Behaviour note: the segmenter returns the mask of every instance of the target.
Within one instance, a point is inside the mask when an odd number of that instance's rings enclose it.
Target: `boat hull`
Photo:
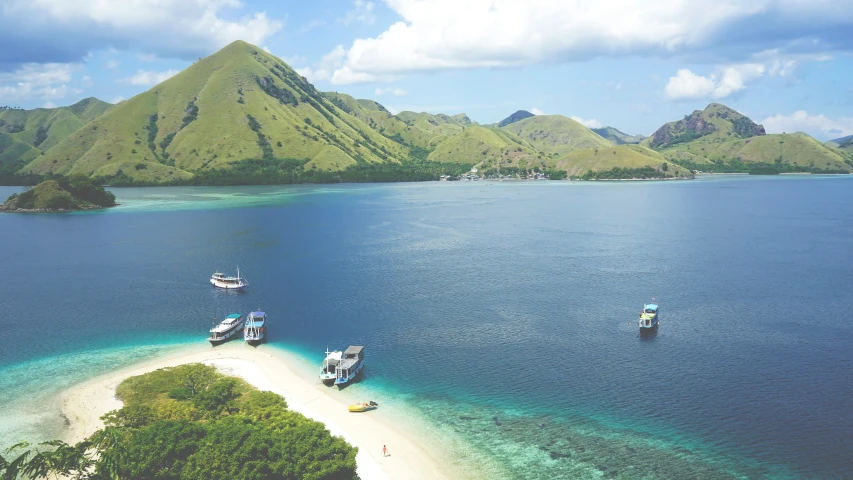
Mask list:
[[[346,377],[335,378],[334,384],[340,388],[342,388],[349,383],[353,381],[360,375],[363,370],[364,366],[364,362],[363,361]]]
[[[266,343],[266,335],[262,334],[260,337],[256,338],[246,338],[244,335],[244,339],[249,345],[256,346],[262,343]]]
[[[241,332],[242,326],[242,322],[234,328],[221,334],[216,337],[210,337],[207,339],[211,344],[215,346],[226,342],[236,337]]]
[[[211,280],[211,283],[214,287],[229,290],[243,290],[248,285],[244,284],[235,284],[213,281],[215,280]]]

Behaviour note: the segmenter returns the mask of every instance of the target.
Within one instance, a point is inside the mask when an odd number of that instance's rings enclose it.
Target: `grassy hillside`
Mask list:
[[[398,143],[430,150],[453,134],[461,132],[461,128],[454,128],[451,133],[443,132],[438,127],[439,123],[435,120],[435,125],[428,122],[424,123],[415,121],[410,125],[386,110],[384,106],[372,100],[356,99],[348,95],[335,92],[325,92],[324,96],[337,106],[349,114],[357,118],[382,135]],[[415,118],[420,114],[404,115],[404,117],[410,119]],[[428,125],[425,129],[415,124]],[[421,115],[431,117],[430,113]],[[408,114],[413,112],[402,112]]]
[[[672,161],[698,170],[719,172],[734,171],[749,171],[760,164],[773,166],[781,172],[853,172],[853,160],[844,156],[840,151],[830,148],[813,138],[803,133],[776,134],[725,142],[692,141],[661,150],[661,154]]]
[[[672,163],[653,150],[637,145],[620,145],[603,148],[587,148],[574,151],[555,160],[551,165],[551,169],[567,171],[570,177],[600,178],[604,179],[647,178],[693,178],[690,170]]]
[[[501,129],[530,144],[533,148],[547,156],[557,158],[575,150],[587,148],[606,148],[614,145],[578,122],[560,115],[540,115],[531,117],[509,124]]]
[[[763,127],[739,113],[720,104],[710,104],[704,111],[698,110],[678,121],[667,123],[640,144],[654,147],[659,153],[669,160],[691,169],[712,172],[784,173],[789,172],[842,173],[853,172],[853,161],[837,148],[827,146],[803,133],[765,135]]]
[[[537,155],[533,149],[516,139],[497,129],[478,126],[472,126],[439,144],[427,159],[431,161],[446,163],[453,162],[460,162],[473,164],[481,166],[501,164],[507,166],[513,166],[526,165],[527,161]]]
[[[840,150],[847,156],[853,159],[853,135],[843,137],[826,142],[826,145],[831,148],[836,148]]]
[[[196,176],[245,169],[248,162],[256,172],[262,167],[291,171],[301,177],[306,172],[335,172],[354,166],[388,163],[398,164],[410,156],[408,148],[383,136],[359,119],[336,106],[279,59],[245,42],[237,41],[210,56],[196,62],[182,72],[149,90],[121,103],[26,166],[21,173],[54,174],[83,174],[103,178],[114,183],[131,182],[157,183],[186,181]],[[261,160],[262,164],[252,164],[251,160]]]
[[[668,123],[659,128],[653,135],[641,142],[645,146],[656,149],[660,149],[696,140],[701,138],[705,141],[726,141],[749,138],[757,136],[765,135],[764,127],[755,123],[749,118],[722,104],[712,103],[703,110],[697,110],[680,120]]]
[[[615,128],[607,126],[602,128],[594,128],[590,130],[616,145],[629,144],[637,144],[644,140],[646,137],[642,135],[629,135]]]
[[[57,144],[87,123],[101,115],[113,105],[94,98],[88,98],[69,106],[48,109],[44,108],[30,110],[12,109],[0,109],[0,173],[13,173],[40,155],[44,151]]]
[[[525,110],[519,110],[497,123],[497,127],[503,127],[530,117],[535,115]]]

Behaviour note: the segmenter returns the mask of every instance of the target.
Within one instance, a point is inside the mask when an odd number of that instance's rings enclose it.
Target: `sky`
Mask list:
[[[464,113],[480,124],[496,123],[520,108],[536,114],[562,114],[592,127],[612,126],[631,134],[649,135],[662,125],[715,102],[726,104],[764,125],[768,133],[804,131],[823,141],[853,134],[853,0],[595,0],[315,0],[310,2],[253,0],[0,0],[0,105],[34,108],[67,105],[91,96],[116,104],[148,89],[238,38],[252,43],[283,59],[323,91],[336,91],[377,101],[393,112],[408,110],[451,114]]]

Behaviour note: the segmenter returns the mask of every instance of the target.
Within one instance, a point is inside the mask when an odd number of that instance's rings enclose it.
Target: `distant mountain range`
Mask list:
[[[464,114],[452,115],[406,112],[393,115],[379,103],[334,92],[320,92],[278,58],[239,40],[147,91],[115,106],[90,98],[66,108],[0,111],[0,180],[5,184],[79,173],[112,184],[243,184],[266,183],[423,180],[461,174],[476,166],[482,174],[512,174],[543,170],[555,178],[692,178],[692,171],[784,171],[853,172],[853,162],[844,142],[823,144],[804,134],[766,135],[763,128],[732,109],[716,103],[665,125],[648,138],[629,135],[611,127],[592,130],[566,116],[535,115],[521,109],[495,125],[478,125]]]

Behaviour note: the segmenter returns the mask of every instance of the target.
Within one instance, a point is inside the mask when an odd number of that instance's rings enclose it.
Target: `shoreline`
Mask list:
[[[345,392],[308,379],[294,367],[293,363],[298,361],[296,355],[273,348],[248,348],[240,342],[232,342],[213,348],[205,345],[194,346],[157,356],[151,359],[98,376],[68,388],[59,395],[61,415],[65,420],[66,428],[62,440],[74,444],[102,427],[101,416],[122,406],[122,402],[115,397],[116,388],[124,379],[162,368],[189,363],[203,363],[214,366],[224,374],[241,378],[261,390],[272,391],[284,397],[290,409],[322,423],[334,435],[342,437],[352,445],[360,448],[357,457],[357,472],[362,479],[446,479],[467,477],[461,472],[454,472],[449,467],[457,463],[445,453],[429,447],[431,443],[416,431],[406,431],[387,414],[383,414],[381,398],[376,399],[381,406],[376,410],[362,413],[349,413],[346,406],[359,400],[372,400],[353,398]],[[382,445],[388,445],[389,455],[383,458]]]

